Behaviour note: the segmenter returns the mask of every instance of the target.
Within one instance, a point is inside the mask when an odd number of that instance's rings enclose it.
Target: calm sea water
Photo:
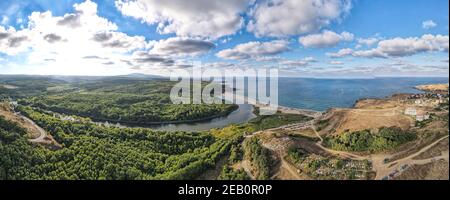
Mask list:
[[[363,79],[323,79],[301,78],[279,78],[279,104],[283,106],[290,107],[323,111],[333,107],[352,107],[357,100],[363,98],[381,98],[390,96],[397,93],[421,93],[421,91],[414,89],[414,86],[425,84],[446,83],[450,82],[448,78],[385,78]]]

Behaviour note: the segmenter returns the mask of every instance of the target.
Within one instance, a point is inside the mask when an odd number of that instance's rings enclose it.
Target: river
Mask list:
[[[253,119],[257,116],[253,113],[254,109],[253,105],[247,104],[243,104],[238,106],[239,108],[227,116],[204,121],[200,122],[190,123],[168,124],[160,125],[136,126],[123,124],[117,125],[120,127],[149,128],[160,131],[177,131],[194,132],[207,131],[211,129],[218,128],[222,128],[232,124],[239,124],[247,122]],[[98,124],[107,124],[105,123],[95,122]]]

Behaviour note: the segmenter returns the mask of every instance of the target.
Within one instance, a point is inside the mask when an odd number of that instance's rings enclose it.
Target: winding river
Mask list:
[[[216,128],[222,128],[232,124],[239,124],[247,122],[253,119],[257,116],[253,113],[254,109],[253,105],[247,104],[239,105],[239,108],[227,116],[204,121],[200,122],[189,123],[169,124],[159,125],[137,126],[123,124],[117,125],[120,127],[132,127],[136,128],[138,127],[145,128],[149,128],[160,131],[175,131],[196,132],[205,131]],[[107,123],[102,123],[96,122],[96,124],[105,124]]]

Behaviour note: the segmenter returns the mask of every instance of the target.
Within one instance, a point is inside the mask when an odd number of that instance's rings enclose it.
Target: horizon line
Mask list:
[[[280,78],[302,78],[325,79],[362,79],[385,78],[450,78],[450,76],[427,75],[394,75],[390,76],[386,75],[364,76],[353,76],[355,77],[349,76],[285,76],[281,75],[277,77]],[[33,76],[50,77],[54,76],[65,77],[115,77],[135,75],[149,76],[153,76],[163,78],[168,78],[171,76],[140,73],[134,73],[114,75],[69,75],[47,74],[4,74],[0,73],[0,76]],[[243,76],[241,77],[245,77],[247,76]],[[228,76],[223,76],[226,77]]]

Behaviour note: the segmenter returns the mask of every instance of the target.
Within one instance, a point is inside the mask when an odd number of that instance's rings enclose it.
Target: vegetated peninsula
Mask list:
[[[299,179],[303,180],[316,179],[448,179],[448,104],[448,92],[434,90],[420,94],[399,94],[383,99],[366,99],[358,101],[353,108],[334,108],[322,113],[291,108],[281,108],[277,114],[269,116],[260,116],[258,107],[254,110],[256,117],[248,122],[201,132],[165,131],[156,131],[150,128],[122,128],[93,123],[89,115],[103,115],[119,121],[131,117],[165,116],[202,117],[197,112],[208,116],[220,107],[198,107],[191,105],[181,108],[162,107],[156,112],[151,109],[166,98],[165,94],[170,84],[162,80],[137,79],[133,77],[91,78],[68,79],[44,77],[1,76],[0,85],[9,85],[0,89],[3,100],[0,107],[0,179],[48,179],[52,180],[67,179],[81,180],[192,179],[213,179],[232,180],[255,179]],[[147,115],[130,112],[135,104],[141,105],[152,114]],[[169,118],[160,117],[148,119],[163,121]]]

